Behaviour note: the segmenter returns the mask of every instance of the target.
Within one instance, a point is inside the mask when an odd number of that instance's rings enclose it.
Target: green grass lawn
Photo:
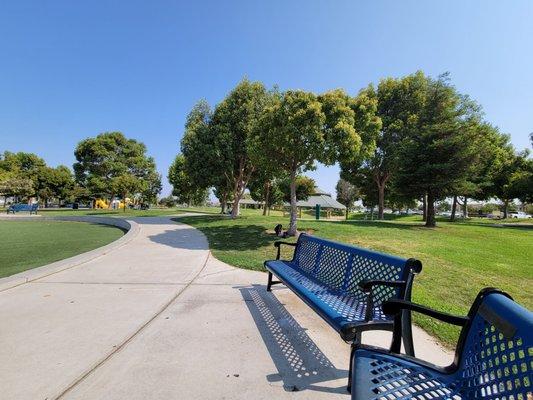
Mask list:
[[[74,222],[46,221],[5,221],[0,221],[0,278],[76,255],[102,246],[115,240],[122,236],[124,232],[118,228],[104,225]]]
[[[487,286],[495,286],[507,291],[519,302],[529,308],[533,308],[533,230],[523,227],[504,226],[475,219],[469,221],[452,223],[440,220],[437,228],[430,229],[423,227],[419,216],[407,216],[384,222],[353,220],[336,222],[303,220],[299,222],[299,231],[308,230],[319,236],[404,257],[414,257],[423,261],[423,271],[415,280],[413,297],[416,301],[441,310],[461,315],[465,315],[479,290]],[[185,217],[178,219],[199,229],[207,236],[214,256],[223,261],[242,268],[262,270],[263,260],[275,258],[275,251],[272,244],[277,238],[265,231],[272,230],[277,223],[282,223],[285,229],[288,225],[288,219],[280,216],[263,217],[256,211],[246,210],[243,216],[235,220],[216,215]],[[455,344],[458,330],[425,317],[415,316],[416,323],[448,345]]]

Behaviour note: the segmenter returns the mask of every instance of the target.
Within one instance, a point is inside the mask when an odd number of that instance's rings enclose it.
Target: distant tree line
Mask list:
[[[154,203],[161,190],[161,176],[157,173],[154,159],[146,155],[146,145],[133,139],[127,139],[121,132],[109,132],[81,141],[77,146],[74,153],[76,160],[72,171],[64,165],[54,168],[47,166],[44,160],[35,154],[22,152],[14,153],[6,151],[0,157],[0,195],[20,201],[35,198],[46,206],[50,200],[55,199],[60,203],[69,202],[92,202],[97,199],[111,200],[117,197],[124,199],[131,196],[140,202]]]
[[[382,219],[385,205],[395,208],[412,205],[418,200],[422,202],[426,226],[435,226],[435,203],[446,198],[452,198],[451,221],[456,218],[457,209],[460,205],[466,214],[468,199],[480,200],[501,199],[504,215],[506,219],[509,203],[516,199],[528,204],[533,199],[533,164],[528,151],[517,152],[510,143],[508,135],[503,134],[494,126],[484,120],[481,106],[452,86],[447,74],[434,79],[418,72],[400,79],[389,78],[382,80],[376,88],[368,87],[369,96],[377,100],[377,114],[382,124],[371,156],[362,158],[355,163],[341,163],[341,178],[352,186],[367,207],[378,206],[378,218]]]
[[[466,208],[468,199],[482,200],[497,197],[502,201],[506,214],[509,203],[518,198],[524,202],[532,202],[532,162],[527,151],[518,153],[510,144],[509,137],[485,120],[480,105],[465,95],[458,92],[446,74],[433,79],[420,71],[402,78],[382,79],[377,86],[369,85],[353,97],[338,89],[319,94],[298,90],[280,91],[276,88],[268,89],[261,83],[243,79],[213,110],[204,99],[193,107],[187,118],[180,151],[169,171],[168,179],[174,188],[173,193],[183,203],[204,201],[210,188],[221,203],[221,213],[229,203],[233,219],[239,214],[239,202],[248,188],[253,198],[264,204],[264,214],[272,204],[279,204],[284,198],[290,202],[291,212],[289,234],[295,234],[297,227],[298,182],[306,171],[313,170],[318,162],[327,165],[340,164],[342,182],[338,185],[339,200],[348,206],[361,197],[365,205],[378,206],[378,218],[382,218],[385,205],[400,207],[422,201],[426,226],[435,226],[435,204],[446,198],[453,198],[452,220],[458,206]]]

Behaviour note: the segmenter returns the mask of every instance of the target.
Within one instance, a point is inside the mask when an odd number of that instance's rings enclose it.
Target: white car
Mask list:
[[[531,215],[527,214],[523,212],[511,212],[507,215],[509,215],[509,218],[522,219],[526,219],[531,218]]]

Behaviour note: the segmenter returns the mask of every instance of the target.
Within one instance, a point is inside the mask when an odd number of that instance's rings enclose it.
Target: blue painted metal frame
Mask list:
[[[352,362],[352,400],[441,399],[473,399],[528,400],[533,398],[533,313],[516,303],[505,293],[493,288],[488,288],[481,291],[473,304],[467,317],[454,317],[431,310],[421,306],[397,303],[390,307],[386,304],[385,309],[396,309],[407,307],[416,310],[454,324],[463,325],[454,360],[450,366],[442,368],[407,355],[402,355],[369,346],[358,345],[354,352]]]
[[[352,342],[352,350],[360,340],[362,332],[372,330],[394,331],[394,317],[385,315],[382,310],[383,302],[392,298],[410,300],[412,283],[415,275],[421,271],[422,267],[420,261],[413,259],[406,259],[301,233],[296,244],[276,241],[277,253],[276,260],[267,260],[264,264],[269,273],[267,291],[271,291],[271,286],[278,283],[284,283],[348,342]],[[396,341],[403,339],[407,354],[415,355],[412,339],[410,312],[403,312],[400,323],[403,330],[395,332],[393,336]],[[280,245],[293,245],[295,249],[291,260],[280,260]],[[273,276],[277,277],[280,281],[273,281]]]
[[[30,215],[33,213],[37,213],[38,208],[38,204],[37,203],[29,205],[30,204],[13,204],[8,207],[7,211],[8,215],[10,212],[14,214],[16,212],[26,211],[30,213]]]

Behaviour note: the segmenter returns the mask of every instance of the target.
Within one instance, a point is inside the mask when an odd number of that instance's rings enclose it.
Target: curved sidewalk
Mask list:
[[[280,399],[287,398],[316,399],[348,398],[345,388],[347,375],[349,348],[328,326],[287,290],[280,286],[271,293],[265,291],[266,274],[233,268],[211,257],[206,239],[199,231],[186,225],[175,223],[168,218],[136,218],[138,232],[132,239],[96,258],[0,292],[0,386],[2,399]],[[443,364],[450,360],[450,354],[444,351],[427,335],[416,328],[415,336],[419,356]],[[387,344],[389,334],[373,334],[363,340],[376,344]]]

